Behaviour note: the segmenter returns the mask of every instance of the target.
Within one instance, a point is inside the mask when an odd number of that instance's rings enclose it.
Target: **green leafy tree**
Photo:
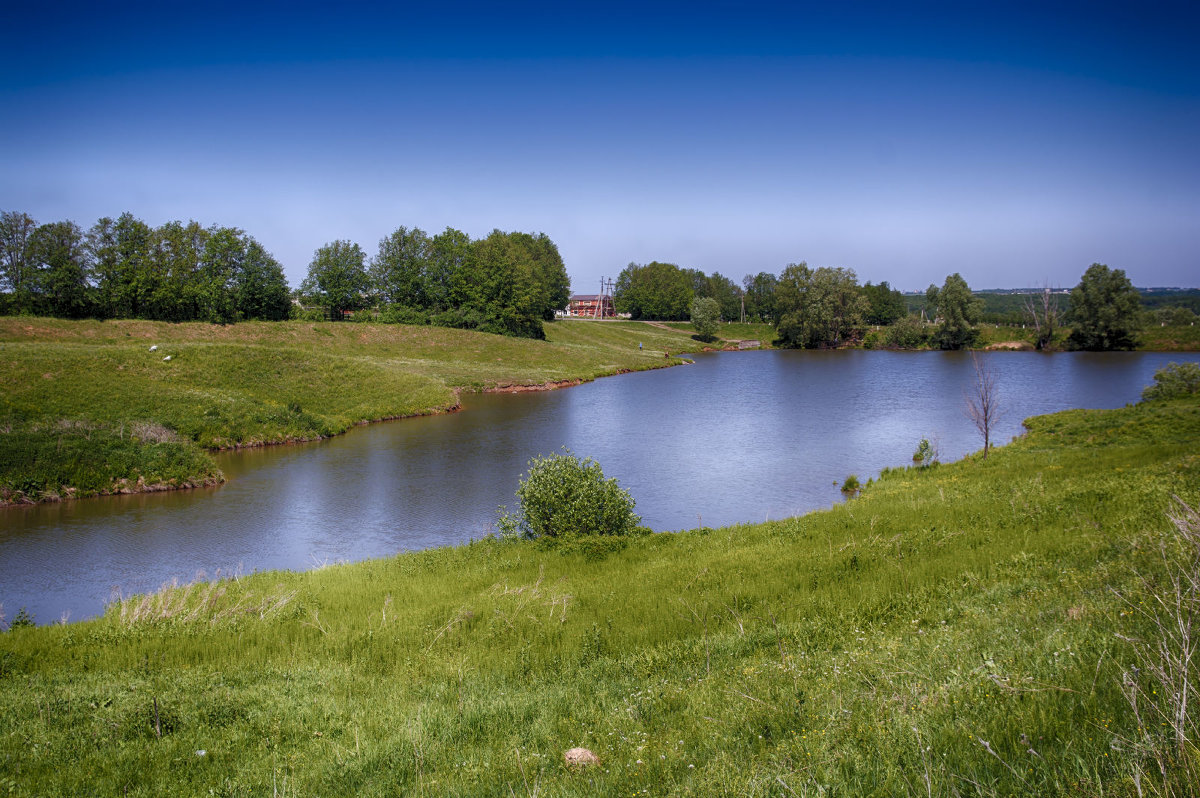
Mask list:
[[[635,503],[630,494],[621,488],[615,479],[606,479],[599,464],[590,458],[582,460],[568,451],[562,454],[532,458],[527,474],[520,482],[516,494],[519,501],[519,513],[514,516],[502,511],[499,525],[505,535],[517,535],[527,539],[564,537],[574,535],[596,535],[619,536],[637,532],[640,519],[634,512]]]
[[[441,312],[466,305],[471,297],[470,276],[473,272],[473,249],[470,237],[461,231],[448,227],[430,240],[429,261],[426,286],[430,311]]]
[[[884,326],[891,325],[906,315],[907,311],[903,296],[899,291],[892,289],[886,280],[877,285],[873,285],[869,282],[862,287],[863,296],[867,299],[869,306],[865,320],[867,324]]]
[[[704,289],[699,295],[707,298],[711,298],[718,303],[721,318],[728,321],[740,320],[741,316],[742,297],[743,291],[734,281],[722,275],[718,272],[714,272],[711,276],[707,277]]]
[[[1081,281],[1070,293],[1070,315],[1073,327],[1069,342],[1073,348],[1092,351],[1129,350],[1135,348],[1141,325],[1141,307],[1139,294],[1121,269],[1113,269],[1101,264],[1092,264],[1083,275]]]
[[[978,332],[976,328],[983,305],[982,301],[973,295],[967,283],[958,272],[948,276],[940,290],[930,285],[931,293],[927,290],[927,303],[930,298],[934,298],[934,305],[939,325],[933,337],[934,342],[940,349],[953,350],[970,347],[977,338]]]
[[[401,227],[380,241],[378,252],[371,262],[370,273],[375,293],[381,303],[416,308],[428,308],[432,303],[430,295],[429,276],[431,269],[431,239],[422,229]]]
[[[544,310],[550,300],[548,287],[540,280],[538,266],[534,261],[521,234],[510,234],[496,229],[489,236],[474,243],[471,266],[474,277],[472,290],[473,304],[483,319],[477,328],[482,331],[505,335],[543,339],[545,334],[542,325]]]
[[[850,269],[823,267],[813,270],[804,262],[787,266],[780,276],[776,294],[776,307],[780,317],[777,325],[778,345],[787,348],[837,347],[858,332],[864,323],[870,305],[861,294],[854,271]]]
[[[42,309],[52,315],[69,318],[81,318],[91,313],[91,259],[82,231],[74,222],[61,221],[40,225],[29,238],[30,254],[38,273],[37,285],[43,298]]]
[[[198,277],[197,294],[198,320],[224,324],[236,321],[236,306],[234,290],[235,277],[244,269],[245,245],[242,231],[235,228],[222,227],[211,229],[204,246]]]
[[[777,321],[775,295],[778,284],[778,279],[774,274],[767,272],[761,272],[755,275],[746,275],[743,280],[747,319],[771,323]]]
[[[178,221],[170,221],[153,231],[149,260],[151,269],[155,274],[153,293],[148,298],[145,313],[148,318],[170,321],[188,321],[200,318],[202,267],[204,251],[211,231],[194,221],[184,224]]]
[[[282,265],[258,242],[251,237],[244,237],[245,249],[240,268],[234,275],[234,298],[238,318],[272,321],[288,319],[291,303],[289,288]]]
[[[676,265],[654,261],[645,265],[631,263],[619,274],[614,290],[614,302],[617,312],[628,313],[635,319],[686,320],[689,316],[691,302],[694,297],[693,276]]]
[[[11,294],[12,309],[18,312],[32,312],[35,294],[36,269],[30,257],[30,239],[37,227],[35,220],[26,213],[8,211],[0,214],[0,282],[0,286]]]
[[[719,328],[721,309],[717,301],[709,297],[701,297],[692,301],[690,310],[691,322],[699,338],[704,341],[713,341]]]
[[[937,318],[939,291],[938,287],[934,284],[930,284],[925,293],[923,305],[921,311],[929,322],[935,322]]]
[[[155,295],[159,289],[160,273],[154,267],[152,257],[153,229],[127,211],[115,220],[105,217],[99,220],[89,233],[89,243],[94,257],[97,282],[98,308],[102,315],[114,318],[144,318],[155,306]]]
[[[331,320],[342,320],[346,311],[352,311],[364,306],[364,297],[370,284],[365,265],[365,256],[358,244],[339,239],[318,249],[309,265],[308,274],[301,287],[303,293],[313,298],[326,308]]]

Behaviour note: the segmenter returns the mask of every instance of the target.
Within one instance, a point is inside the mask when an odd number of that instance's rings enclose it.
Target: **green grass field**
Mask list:
[[[144,485],[174,486],[215,481],[221,476],[203,449],[311,439],[337,434],[360,422],[443,411],[457,406],[459,392],[580,380],[681,362],[663,355],[699,348],[687,334],[631,322],[563,322],[547,325],[549,341],[536,341],[441,328],[349,323],[246,323],[228,326],[130,321],[79,321],[0,317],[0,500],[14,501],[88,495]]]
[[[1158,642],[1177,653],[1158,627],[1175,601],[1167,563],[1183,561],[1168,515],[1176,498],[1200,506],[1200,404],[1192,399],[1143,404],[1112,411],[1075,411],[1031,419],[1029,434],[983,459],[887,472],[858,498],[826,511],[780,522],[632,538],[613,545],[544,545],[494,540],[301,573],[273,573],[173,589],[111,605],[103,618],[65,626],[14,629],[0,636],[0,785],[14,795],[438,795],[477,796],[795,795],[1084,796],[1195,795],[1198,780],[1195,659],[1183,666],[1192,705],[1178,725],[1169,721],[1173,688],[1153,677]],[[592,749],[600,764],[572,771],[561,755],[575,745]]]

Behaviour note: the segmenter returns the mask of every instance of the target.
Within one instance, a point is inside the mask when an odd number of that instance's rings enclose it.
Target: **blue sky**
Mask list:
[[[494,228],[545,232],[558,243],[576,291],[590,292],[630,261],[664,260],[735,278],[797,262],[854,268],[861,279],[917,291],[957,270],[975,288],[1074,284],[1092,261],[1124,269],[1137,285],[1200,285],[1200,14],[1188,3],[990,3],[654,4],[447,4],[432,6],[215,3],[26,6],[8,11],[0,41],[0,210],[25,210],[41,222],[69,218],[84,226],[127,210],[155,225],[177,218],[242,227],[272,251],[298,285],[316,248],[335,239],[355,240],[369,253],[399,224],[436,232],[450,225],[478,237]]]

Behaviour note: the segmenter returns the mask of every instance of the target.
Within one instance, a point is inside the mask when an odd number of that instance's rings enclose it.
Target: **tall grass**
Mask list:
[[[1031,420],[1029,436],[980,458],[929,468],[896,469],[835,509],[779,522],[635,538],[608,552],[493,540],[304,573],[261,573],[114,603],[103,618],[69,626],[13,630],[0,637],[0,751],[7,785],[16,793],[552,795],[1194,795],[1189,771],[1171,749],[1132,749],[1145,727],[1126,696],[1124,674],[1147,669],[1128,640],[1152,640],[1159,628],[1145,613],[1129,611],[1171,596],[1170,565],[1161,555],[1173,495],[1194,507],[1200,498],[1200,404],[1182,399],[1109,411],[1077,411]],[[598,766],[568,769],[561,755],[576,745],[596,752]],[[1170,698],[1143,681],[1146,701],[1170,713]]]

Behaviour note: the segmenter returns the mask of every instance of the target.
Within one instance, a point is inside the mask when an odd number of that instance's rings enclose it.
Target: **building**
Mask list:
[[[606,294],[581,294],[571,296],[566,316],[574,317],[611,318],[616,317],[611,296]]]

